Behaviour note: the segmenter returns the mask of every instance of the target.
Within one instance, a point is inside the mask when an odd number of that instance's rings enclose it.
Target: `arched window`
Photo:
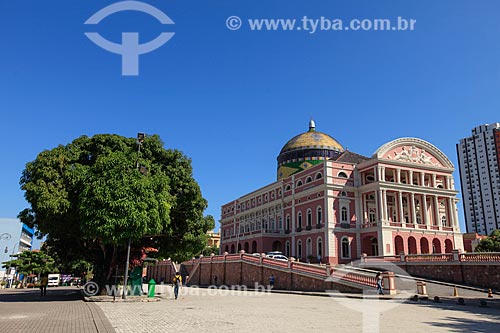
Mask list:
[[[302,258],[302,242],[303,241],[299,240],[297,242],[297,256],[298,258]]]
[[[341,254],[342,258],[346,259],[351,258],[350,243],[348,237],[344,236],[341,241]]]
[[[322,239],[323,238],[319,237],[317,239],[317,256],[320,258],[324,257],[323,256],[323,252]]]
[[[290,230],[290,215],[287,215],[286,218],[286,230]]]
[[[306,242],[306,256],[308,260],[311,255],[312,257],[312,239],[310,238],[308,238]]]
[[[312,226],[312,213],[311,209],[308,209],[307,212],[307,226],[310,227]]]
[[[291,187],[289,183],[287,186],[286,184],[285,191],[290,191],[291,189]]]
[[[321,179],[323,177],[322,174],[323,173],[317,173],[315,177],[315,179]]]
[[[348,219],[347,209],[346,207],[342,207],[341,210],[341,222],[343,223],[347,223]]]
[[[339,172],[337,176],[340,178],[348,178],[347,174],[345,172],[341,171],[342,172]]]
[[[347,192],[346,191],[342,191],[340,194],[340,196],[345,197],[347,197]]]
[[[288,257],[290,257],[290,242],[288,241],[286,241],[285,246],[285,255]]]
[[[297,215],[297,227],[302,227],[302,215],[300,211],[299,211]]]
[[[317,225],[320,225],[322,222],[322,209],[320,205],[317,209]]]
[[[298,187],[303,185],[302,181],[300,179],[298,182],[297,180],[296,186]]]
[[[308,183],[312,182],[312,177],[309,176],[307,177],[305,182]]]

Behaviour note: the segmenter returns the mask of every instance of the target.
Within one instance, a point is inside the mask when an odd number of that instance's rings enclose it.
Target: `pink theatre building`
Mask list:
[[[329,135],[316,131],[314,121],[311,121],[307,132],[295,136],[285,144],[278,157],[278,180],[228,203],[221,207],[221,251],[233,253],[243,250],[248,253],[281,251],[287,256],[310,262],[346,263],[358,258],[364,253],[370,256],[387,256],[400,254],[449,253],[454,249],[462,250],[463,246],[456,205],[457,201],[452,174],[455,168],[450,161],[438,148],[423,140],[415,138],[401,138],[382,145],[370,158],[345,150],[341,144]]]

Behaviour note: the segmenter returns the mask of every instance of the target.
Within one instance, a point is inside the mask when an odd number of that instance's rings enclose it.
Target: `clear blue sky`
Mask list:
[[[284,143],[293,136],[306,130],[310,117],[315,117],[317,129],[331,135],[354,152],[370,156],[382,144],[402,136],[418,137],[437,145],[457,166],[455,145],[461,137],[468,136],[473,126],[500,121],[500,4],[499,0],[329,1],[221,1],[165,1],[153,0],[147,1],[167,14],[176,25],[164,26],[146,14],[135,12],[117,13],[90,27],[83,24],[92,14],[114,1],[27,0],[0,2],[1,51],[0,56],[0,130],[3,136],[0,181],[0,217],[14,217],[27,206],[18,184],[25,163],[34,159],[39,151],[70,142],[83,134],[112,133],[134,137],[138,131],[160,134],[167,147],[178,148],[193,159],[194,173],[209,204],[207,212],[218,219],[220,205],[276,179],[276,157]],[[255,32],[244,26],[235,32],[226,28],[226,17],[238,15],[245,21],[250,18],[297,18],[364,19],[405,17],[417,19],[414,31],[326,31],[310,34],[304,31]],[[122,32],[139,32],[141,43],[149,41],[164,31],[175,32],[175,36],[161,48],[140,57],[140,76],[121,77],[121,58],[94,45],[83,33],[97,31],[105,38],[118,42]],[[454,175],[459,189],[458,173]]]

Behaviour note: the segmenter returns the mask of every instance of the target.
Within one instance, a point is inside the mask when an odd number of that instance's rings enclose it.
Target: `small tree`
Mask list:
[[[494,230],[489,236],[481,240],[475,250],[477,252],[500,252],[500,230]]]
[[[14,255],[15,259],[2,263],[4,268],[15,267],[17,272],[24,275],[23,283],[24,285],[29,274],[33,274],[40,275],[38,274],[56,273],[59,271],[54,259],[45,253],[41,251],[25,251],[21,253]]]

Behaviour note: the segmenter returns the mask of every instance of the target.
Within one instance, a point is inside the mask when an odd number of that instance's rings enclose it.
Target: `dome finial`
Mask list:
[[[311,132],[315,131],[315,123],[312,117],[311,118],[311,119],[309,123],[309,131]]]

